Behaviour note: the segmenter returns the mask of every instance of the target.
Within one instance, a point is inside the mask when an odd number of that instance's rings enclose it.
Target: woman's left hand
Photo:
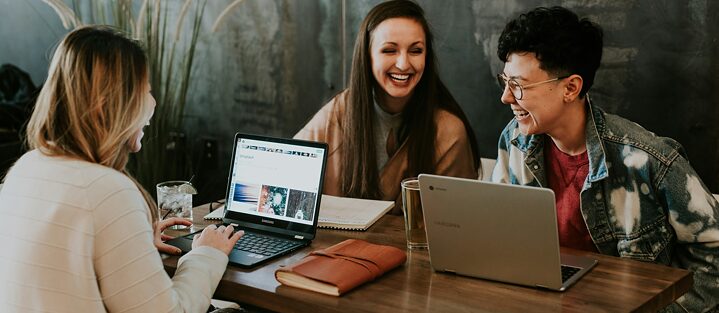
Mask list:
[[[178,225],[191,226],[192,222],[186,219],[181,218],[177,217],[173,217],[163,220],[159,221],[156,226],[154,232],[154,244],[159,252],[178,255],[182,252],[179,248],[164,243],[164,241],[175,238],[164,234],[162,232],[169,227],[174,225]]]

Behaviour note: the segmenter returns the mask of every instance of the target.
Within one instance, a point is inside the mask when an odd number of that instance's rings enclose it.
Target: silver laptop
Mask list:
[[[419,180],[431,265],[435,270],[510,283],[560,291],[564,291],[597,264],[597,260],[577,256],[560,254],[554,192],[550,189],[484,182],[476,180],[421,174]]]

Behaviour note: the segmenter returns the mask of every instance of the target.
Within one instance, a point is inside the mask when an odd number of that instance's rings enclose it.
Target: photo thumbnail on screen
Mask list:
[[[282,216],[284,215],[287,204],[288,190],[287,188],[279,187],[275,186],[263,185],[260,195],[259,201],[258,212],[275,215]]]
[[[256,184],[242,183],[236,183],[234,188],[233,199],[239,209],[249,211],[257,211],[260,192],[260,185]]]
[[[292,189],[290,192],[287,208],[286,216],[291,218],[309,221],[311,221],[314,215],[315,204],[317,195],[317,193]]]

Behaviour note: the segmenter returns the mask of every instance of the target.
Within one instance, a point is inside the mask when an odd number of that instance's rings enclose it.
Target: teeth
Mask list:
[[[389,74],[390,77],[397,80],[401,80],[403,81],[408,79],[410,75],[408,74]]]
[[[513,110],[514,115],[517,116],[523,117],[524,116],[528,115],[528,112],[524,110]]]

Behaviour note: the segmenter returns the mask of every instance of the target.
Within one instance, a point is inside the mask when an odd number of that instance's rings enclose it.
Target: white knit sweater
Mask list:
[[[10,171],[0,192],[0,312],[205,312],[228,262],[227,256],[219,250],[208,247],[197,248],[180,259],[176,273],[171,280],[164,270],[160,255],[153,244],[153,233],[147,207],[139,191],[129,178],[116,170],[88,162],[60,157],[49,157],[35,150],[25,154]]]

